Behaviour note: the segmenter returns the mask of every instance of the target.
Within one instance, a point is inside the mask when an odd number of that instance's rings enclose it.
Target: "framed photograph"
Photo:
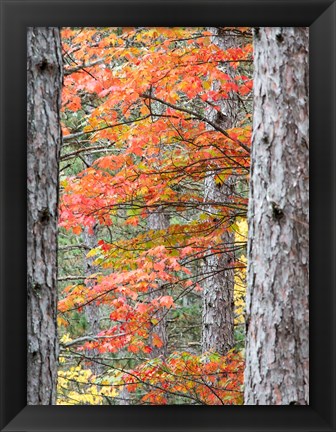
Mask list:
[[[158,431],[209,430],[296,430],[335,431],[335,149],[335,1],[167,1],[2,1],[1,124],[1,431],[70,430],[149,430]]]

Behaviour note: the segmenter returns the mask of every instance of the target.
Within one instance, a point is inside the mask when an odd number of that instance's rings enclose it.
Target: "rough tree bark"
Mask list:
[[[233,299],[234,281],[234,270],[228,269],[233,261],[233,252],[223,252],[219,254],[212,254],[210,249],[207,253],[209,255],[205,260],[205,274],[207,278],[204,283],[203,290],[202,327],[202,352],[214,351],[223,355],[234,346],[234,303]],[[221,202],[226,201],[229,194],[231,193],[228,188],[228,181],[222,184],[220,188],[216,187],[215,177],[211,174],[206,178],[205,185],[205,201]],[[227,231],[222,236],[222,248],[233,248],[234,236],[232,232]],[[211,208],[206,211],[213,213],[213,218],[217,217],[217,209]],[[218,223],[223,222],[223,225],[227,225],[227,223],[218,219]]]
[[[309,294],[308,251],[309,247],[308,228],[309,219],[308,208],[309,195],[308,166],[308,28],[255,28],[254,43],[254,110],[252,157],[249,208],[248,280],[247,303],[247,329],[245,391],[245,404],[266,405],[309,404],[309,323],[308,298]]]
[[[150,344],[152,349],[151,356],[153,358],[160,357],[166,357],[167,353],[168,340],[167,331],[167,322],[165,312],[161,309],[154,314],[153,318],[157,318],[158,322],[157,324],[152,326],[151,330],[151,334],[156,333],[160,338],[163,344],[162,347],[158,347],[154,346],[150,337]],[[150,213],[148,219],[148,228],[152,230],[166,230],[169,226],[169,219],[160,206],[157,210]],[[164,289],[159,287],[157,290],[149,292],[149,300],[153,300],[157,297],[160,297],[164,295]]]
[[[234,260],[234,254],[231,250],[234,244],[234,234],[229,231],[225,231],[222,236],[222,253],[213,255],[209,249],[204,268],[206,279],[203,288],[202,340],[202,352],[214,351],[223,355],[234,346],[234,270],[229,268]],[[215,103],[221,107],[220,113],[213,109],[209,109],[208,117],[213,122],[224,129],[236,127],[239,119],[240,103],[233,92],[228,99],[223,99]],[[234,180],[230,177],[224,183],[219,182],[216,173],[208,172],[204,184],[204,202],[228,202],[233,192]],[[237,45],[237,37],[224,29],[218,28],[210,28],[214,34],[213,43],[217,44],[221,49],[227,49]],[[227,228],[230,224],[230,218],[221,218],[216,215],[219,211],[218,207],[209,205],[206,209],[213,219],[217,219],[217,223]],[[226,65],[222,68],[228,75],[234,75],[230,67]],[[218,83],[214,82],[212,86],[214,90],[218,90]]]
[[[46,405],[55,404],[56,400],[57,361],[58,353],[56,315],[57,307],[57,219],[58,197],[58,168],[61,139],[60,116],[60,102],[62,79],[62,62],[60,37],[58,28],[28,28],[27,39],[28,56],[27,61],[27,133],[28,137],[27,148],[28,191],[27,246],[27,327],[28,331],[27,374],[27,405]]]

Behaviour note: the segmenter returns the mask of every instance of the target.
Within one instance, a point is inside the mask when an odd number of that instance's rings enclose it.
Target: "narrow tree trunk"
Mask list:
[[[207,253],[211,256],[206,257],[204,266],[206,278],[203,289],[202,343],[202,352],[213,351],[224,354],[234,346],[234,271],[230,268],[234,259],[234,254],[224,250],[234,247],[234,236],[232,232],[225,230],[221,239],[223,252],[219,254],[211,254],[211,247]],[[233,93],[229,99],[223,99],[215,103],[221,107],[221,113],[209,108],[208,118],[213,122],[224,129],[236,127],[240,108],[239,101]],[[216,173],[208,172],[204,185],[204,202],[228,202],[233,193],[234,181],[231,177],[223,183],[219,182]],[[237,38],[232,36],[229,32],[224,32],[219,28],[212,28],[211,30],[215,35],[212,41],[224,50],[234,46],[237,42]],[[216,214],[221,212],[216,205],[205,208],[217,224],[221,224],[224,229],[230,226],[230,218],[225,219]],[[224,66],[224,71],[228,74],[234,76],[230,66]],[[218,83],[214,82],[212,86],[214,90],[218,90]]]
[[[205,274],[207,278],[204,284],[203,291],[202,339],[202,352],[214,351],[224,355],[234,344],[234,303],[233,299],[234,281],[234,270],[229,268],[234,259],[232,252],[224,252],[212,254],[210,247],[205,263]],[[229,194],[227,183],[223,184],[218,188],[216,184],[214,175],[209,174],[205,182],[205,201],[221,202],[226,201]],[[233,246],[234,238],[233,233],[226,231],[221,238],[222,242],[221,249],[229,248]],[[207,210],[211,212],[217,212],[213,207]],[[225,220],[222,225],[228,225]],[[214,213],[214,219],[217,213]]]
[[[152,316],[159,322],[151,327],[151,334],[156,333],[160,338],[163,344],[161,348],[153,345],[152,341],[150,341],[151,347],[152,348],[151,357],[155,358],[160,356],[165,357],[167,354],[168,337],[167,334],[167,322],[166,318],[165,313],[161,308]],[[149,214],[148,221],[148,228],[152,230],[163,230],[169,228],[169,220],[167,216],[160,207],[157,210]],[[149,300],[165,295],[163,289],[159,287],[154,291],[149,292]]]
[[[259,405],[309,404],[309,317],[308,304],[309,292],[308,253],[309,245],[308,230],[309,216],[308,212],[309,196],[308,171],[308,28],[256,28],[254,43],[254,60],[255,66],[253,140],[249,210],[247,321],[246,367],[245,378],[245,403]]]
[[[131,405],[130,400],[130,394],[127,389],[125,385],[120,392],[118,396],[117,403],[119,405],[121,405],[126,406]]]
[[[100,307],[93,301],[85,306],[84,311],[87,324],[87,333],[94,337],[100,332]],[[85,252],[84,265],[84,273],[87,278],[86,286],[93,288],[95,284],[95,279],[90,279],[90,276],[98,272],[98,267],[94,265],[95,257],[87,257]],[[84,245],[90,250],[98,246],[97,231],[97,226],[93,227],[93,232],[89,232],[89,228],[84,227],[82,236]],[[99,375],[102,371],[102,365],[98,364],[93,361],[90,368],[95,375]],[[92,154],[88,154],[84,156],[84,161],[88,168],[94,163],[94,158]],[[86,355],[90,357],[96,357],[98,360],[98,351],[94,350],[90,350]]]
[[[27,133],[28,207],[27,230],[28,234],[27,245],[27,280],[28,284],[27,313],[28,344],[27,355],[27,405],[46,405],[55,404],[56,400],[57,361],[58,353],[56,316],[57,310],[57,219],[58,197],[58,169],[61,138],[60,117],[60,102],[62,78],[62,62],[59,30],[55,28],[29,28],[27,36],[28,53],[27,66]]]
[[[98,305],[93,301],[85,306],[84,311],[87,324],[87,333],[95,337],[100,331],[100,309]],[[86,284],[89,288],[90,286],[93,290],[95,283],[96,285],[95,279],[90,279],[90,276],[94,275],[98,270],[97,266],[94,265],[94,258],[85,256],[84,263],[84,268],[85,276],[88,278]],[[83,231],[83,244],[89,248],[90,250],[97,247],[97,239],[96,228],[93,229],[93,233],[90,233],[86,226]],[[98,375],[102,372],[103,366],[93,360],[90,368],[95,375]],[[97,350],[91,350],[87,352],[87,357],[93,357],[99,359],[99,354]]]
[[[98,334],[100,330],[99,320],[100,316],[99,311],[99,307],[93,302],[85,305],[85,315],[88,325],[88,332],[94,336]],[[98,271],[98,267],[94,265],[94,258],[85,256],[84,263],[84,267],[85,275],[88,279],[87,286],[94,288],[95,281],[89,278]],[[89,248],[90,250],[98,246],[97,235],[94,228],[94,233],[89,233],[89,229],[85,227],[83,231],[83,244]]]

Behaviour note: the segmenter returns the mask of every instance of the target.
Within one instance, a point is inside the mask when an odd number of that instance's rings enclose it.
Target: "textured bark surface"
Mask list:
[[[160,338],[163,343],[162,347],[158,347],[154,346],[151,340],[152,339],[150,336],[150,345],[152,349],[151,353],[151,357],[155,358],[160,356],[164,358],[167,354],[168,337],[167,332],[167,326],[166,311],[160,310],[154,314],[153,318],[157,318],[158,322],[157,324],[152,326],[151,333],[156,333]],[[148,228],[151,230],[166,230],[169,226],[169,218],[160,207],[154,212],[150,213],[148,220]],[[159,287],[156,290],[149,293],[149,300],[153,300],[157,297],[165,296],[165,290]]]
[[[247,333],[245,387],[245,404],[268,405],[309,404],[309,286],[308,259],[309,245],[308,230],[309,216],[308,211],[309,197],[308,166],[308,28],[277,28],[256,28],[254,38],[254,62],[255,66],[254,87],[254,109],[252,157],[249,210],[248,279],[247,306]]]
[[[56,400],[57,359],[58,355],[56,316],[57,304],[57,218],[58,196],[58,169],[61,134],[59,113],[62,78],[62,62],[59,30],[55,28],[28,28],[27,41],[28,52],[27,65],[27,133],[28,137],[27,150],[28,192],[27,243],[27,281],[28,285],[27,312],[28,345],[27,354],[27,405],[42,405],[55,404]]]
[[[213,351],[224,354],[234,346],[234,302],[233,298],[234,284],[234,271],[230,268],[234,259],[234,252],[224,251],[233,247],[234,241],[234,234],[227,230],[222,237],[223,253],[214,255],[209,251],[209,256],[205,260],[205,274],[207,278],[204,284],[203,291],[202,340],[202,352]],[[221,107],[220,113],[213,109],[209,110],[208,116],[211,121],[224,129],[232,128],[238,124],[240,105],[233,93],[229,99],[223,99],[215,103]],[[209,172],[204,182],[204,202],[228,202],[232,194],[233,180],[229,178],[223,183],[216,182],[216,174]],[[213,42],[223,49],[227,49],[237,44],[237,38],[228,32],[224,32],[218,27],[209,29],[214,33]],[[230,218],[220,220],[217,215],[219,207],[209,206],[205,209],[214,218],[219,219],[217,223],[225,227],[230,226]],[[228,75],[232,73],[231,69],[227,65],[222,68]],[[211,87],[217,91],[218,83],[214,82]]]
[[[234,252],[223,252],[219,254],[212,254],[210,249],[205,262],[205,273],[207,277],[203,287],[202,329],[202,352],[213,351],[224,354],[234,346],[234,303],[233,299],[234,281],[234,271],[229,268],[234,260]],[[227,202],[227,197],[231,194],[226,181],[219,189],[216,185],[214,175],[209,175],[205,182],[205,201],[223,202]],[[234,240],[233,232],[226,232],[222,235],[223,249],[232,248]],[[214,212],[214,217],[216,216],[215,209],[208,208],[208,211]],[[227,222],[222,222],[225,227]]]

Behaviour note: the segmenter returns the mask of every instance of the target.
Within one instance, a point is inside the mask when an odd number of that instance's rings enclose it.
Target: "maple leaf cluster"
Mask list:
[[[179,313],[184,298],[191,296],[196,308],[206,276],[201,263],[210,256],[244,250],[245,241],[223,246],[222,232],[236,230],[235,221],[246,217],[247,201],[246,189],[250,158],[249,154],[251,135],[250,96],[252,89],[251,66],[252,47],[249,28],[222,28],[237,37],[237,46],[223,49],[213,42],[214,34],[207,28],[64,28],[62,33],[65,76],[62,100],[63,132],[59,225],[63,236],[69,239],[64,249],[74,248],[88,238],[96,244],[84,245],[85,257],[75,253],[72,258],[78,269],[80,259],[89,262],[94,271],[79,274],[74,284],[60,284],[59,318],[61,333],[67,331],[76,314],[85,314],[89,306],[103,311],[106,316],[97,333],[71,340],[76,353],[90,366],[94,354],[103,365],[102,356],[107,355],[112,359],[120,387],[137,396],[140,403],[159,404],[186,402],[205,404],[242,404],[241,395],[243,360],[239,353],[231,352],[223,357],[170,349],[170,355],[153,358],[153,353],[165,345],[158,331],[162,321],[174,316],[183,321]],[[221,100],[238,99],[244,108],[237,127],[224,129],[212,120],[217,113],[221,114]],[[217,188],[221,188],[228,178],[237,178],[238,188],[233,189],[226,202],[205,201],[203,185],[211,172]],[[240,271],[246,264],[242,259],[232,259],[230,268]],[[130,364],[114,359],[124,357],[126,352],[132,360]],[[228,74],[222,66],[228,64],[233,72]],[[168,221],[164,227],[159,224],[160,219]],[[70,342],[62,348],[69,351]]]

